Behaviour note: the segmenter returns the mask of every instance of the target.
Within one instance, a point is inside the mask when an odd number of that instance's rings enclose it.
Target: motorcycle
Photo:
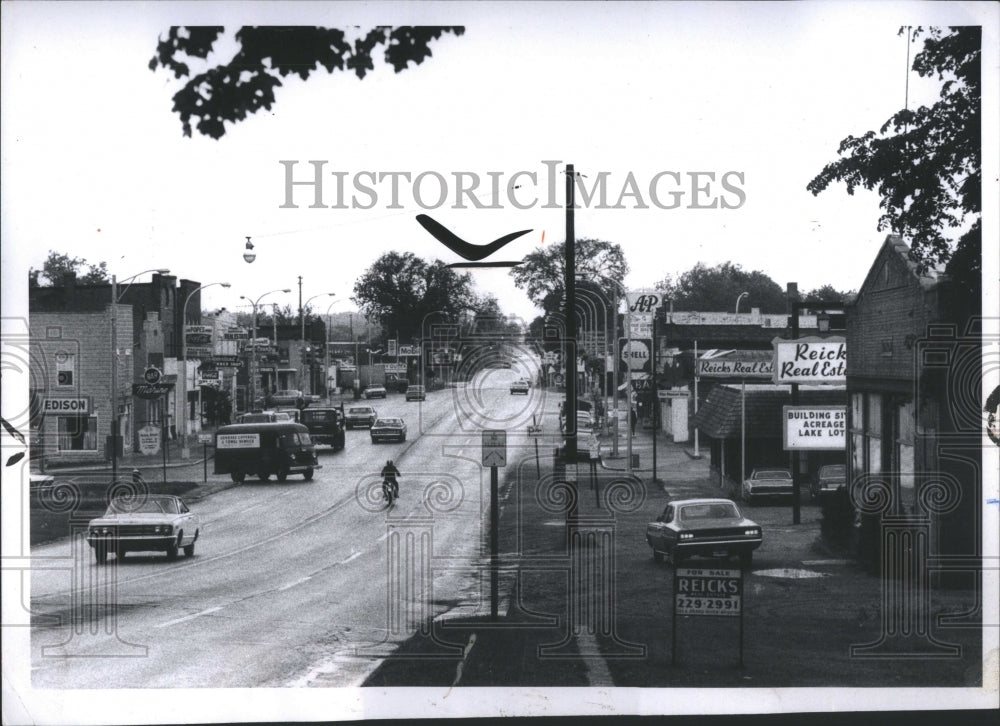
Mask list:
[[[398,483],[394,477],[384,477],[382,484],[383,497],[387,503],[388,506],[392,506],[395,499],[398,498]]]

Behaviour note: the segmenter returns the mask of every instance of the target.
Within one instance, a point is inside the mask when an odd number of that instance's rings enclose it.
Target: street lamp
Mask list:
[[[182,434],[181,455],[182,459],[187,459],[190,455],[188,444],[188,418],[187,381],[188,377],[187,364],[187,346],[186,327],[187,321],[186,312],[187,306],[194,294],[205,288],[215,285],[219,285],[225,288],[232,287],[229,282],[213,282],[204,284],[189,293],[185,300],[182,310],[182,344],[183,398],[184,414],[181,421],[182,425]]]
[[[112,274],[111,283],[112,300],[111,311],[111,365],[112,369],[111,386],[111,414],[112,434],[111,438],[112,460],[112,483],[117,482],[117,461],[118,441],[120,425],[118,414],[118,386],[117,327],[117,305],[120,299],[131,285],[130,281],[148,272],[155,272],[162,275],[168,274],[170,270],[166,268],[155,268],[142,271],[124,279],[128,283],[119,297],[116,276]]]
[[[748,292],[744,291],[739,294],[736,300],[735,309],[734,313],[738,314],[740,301],[745,297],[749,296]]]
[[[286,293],[292,291],[288,288],[284,289],[277,289],[266,292],[262,294],[254,300],[241,294],[240,299],[247,300],[252,306],[252,336],[251,340],[252,348],[252,352],[250,376],[250,409],[252,409],[256,402],[257,351],[256,339],[257,321],[257,310],[261,299],[270,294],[279,292]]]
[[[302,344],[300,360],[300,367],[301,371],[300,380],[301,384],[305,382],[305,354],[306,350],[305,331],[305,310],[309,303],[314,299],[325,296],[335,296],[334,292],[328,292],[315,295],[306,300],[305,304],[300,305],[300,312],[301,334]],[[312,394],[312,387],[311,382],[312,377],[310,374],[308,384],[309,390],[305,390],[305,386],[303,386],[303,393]]]

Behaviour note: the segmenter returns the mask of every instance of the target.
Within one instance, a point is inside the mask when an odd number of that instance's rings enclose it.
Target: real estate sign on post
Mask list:
[[[784,406],[782,415],[783,421],[784,450],[844,450],[846,441],[846,406]]]
[[[792,340],[776,338],[771,342],[774,348],[773,381],[778,384],[812,384],[821,383],[842,384],[846,383],[846,343],[844,337],[834,337],[824,338],[811,337]]]

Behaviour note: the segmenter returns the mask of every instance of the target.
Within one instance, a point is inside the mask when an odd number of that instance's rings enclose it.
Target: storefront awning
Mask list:
[[[747,384],[745,388],[746,431],[749,438],[781,438],[782,407],[791,404],[790,386],[770,384]],[[739,438],[741,431],[741,385],[728,384],[716,386],[696,415],[695,424],[701,432],[712,438],[720,439]],[[800,386],[799,405],[847,405],[846,386]]]

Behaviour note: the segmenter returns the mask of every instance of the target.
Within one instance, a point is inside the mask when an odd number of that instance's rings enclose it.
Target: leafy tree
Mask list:
[[[473,308],[477,300],[472,288],[471,276],[467,273],[459,275],[439,260],[429,263],[410,253],[391,252],[380,256],[355,282],[353,300],[360,308],[363,314],[374,321],[378,321],[385,331],[402,341],[412,340],[420,334],[424,318],[434,312],[457,317],[460,311]]]
[[[854,292],[840,292],[831,285],[827,284],[810,291],[802,298],[803,302],[847,302],[849,298],[853,296]]]
[[[270,110],[276,99],[275,88],[282,85],[281,79],[293,73],[305,81],[320,65],[330,74],[336,70],[353,71],[360,80],[374,67],[374,53],[379,46],[385,46],[383,58],[398,74],[412,64],[418,65],[431,56],[430,43],[446,33],[464,34],[463,26],[378,26],[353,39],[343,29],[303,26],[244,26],[234,36],[240,48],[232,58],[190,78],[174,96],[174,110],[180,115],[184,136],[192,135],[192,117],[197,119],[196,127],[199,133],[217,139],[226,134],[225,122],[235,123],[262,109]],[[191,71],[184,59],[207,59],[225,28],[216,26],[172,26],[165,39],[161,37],[149,67],[154,71],[161,66],[173,72],[175,78],[188,77]]]
[[[40,286],[42,277],[50,285],[62,285],[64,275],[68,272],[76,273],[79,283],[87,285],[94,284],[107,284],[109,280],[105,262],[100,262],[95,265],[90,264],[83,258],[73,257],[50,250],[41,270],[29,268],[29,286],[34,287]],[[84,267],[88,268],[87,272],[81,275],[81,271]]]
[[[760,308],[763,313],[781,313],[786,311],[786,294],[780,285],[761,271],[744,271],[741,266],[726,262],[710,268],[700,262],[679,277],[667,276],[656,288],[666,291],[666,296],[673,301],[673,310],[713,312],[735,311],[737,298],[744,292],[750,293],[743,303],[745,311],[753,307]]]
[[[850,195],[858,186],[879,191],[883,213],[878,222],[878,230],[891,230],[907,240],[920,273],[947,263],[946,271],[968,297],[978,301],[981,287],[981,27],[915,28],[912,43],[923,37],[923,49],[914,57],[912,69],[923,77],[935,77],[941,82],[939,99],[930,106],[899,110],[876,131],[845,138],[837,151],[841,158],[829,164],[806,187],[816,196],[836,180],[844,182]]]
[[[526,291],[529,298],[535,305],[550,313],[561,309],[561,301],[564,295],[565,241],[529,253],[518,267],[513,268],[510,273],[517,287]],[[580,280],[590,279],[613,295],[614,286],[605,282],[602,278],[620,281],[628,274],[629,268],[620,244],[594,239],[582,239],[575,242],[576,277]]]

